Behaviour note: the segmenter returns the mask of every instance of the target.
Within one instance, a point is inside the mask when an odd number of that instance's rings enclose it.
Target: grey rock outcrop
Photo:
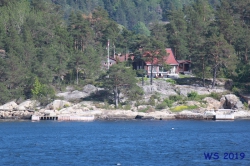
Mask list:
[[[93,93],[97,92],[98,89],[93,85],[89,84],[87,86],[86,84],[83,88],[83,92],[90,94]]]
[[[244,106],[240,100],[236,95],[232,94],[229,94],[227,95],[222,96],[221,100],[220,98],[220,101],[222,108],[229,109],[243,109],[244,107]]]
[[[11,111],[17,108],[18,105],[13,101],[9,102],[1,106],[0,105],[0,110],[9,111]]]
[[[65,100],[70,101],[74,101],[79,100],[88,96],[89,96],[89,94],[85,92],[81,92],[81,91],[76,90],[72,92],[65,92],[56,94],[58,95],[56,96],[61,97]]]
[[[62,97],[64,100],[69,101],[79,101],[83,98],[85,98],[89,96],[93,93],[95,93],[99,90],[93,85],[89,84],[85,86],[84,86],[82,91],[72,89],[74,88],[72,87],[67,87],[67,92],[58,93],[57,95],[58,97]]]
[[[205,101],[207,105],[206,109],[207,108],[209,110],[214,110],[212,109],[217,110],[221,107],[221,102],[217,100],[215,100],[215,99],[211,97],[207,97],[202,100]]]
[[[33,109],[41,104],[37,101],[35,100],[27,100],[21,103],[17,106],[17,110],[23,111],[22,110],[24,111],[25,110]]]
[[[45,109],[53,110],[57,110],[62,109],[62,108],[71,106],[71,103],[67,101],[61,100],[54,100],[54,101],[46,106]]]

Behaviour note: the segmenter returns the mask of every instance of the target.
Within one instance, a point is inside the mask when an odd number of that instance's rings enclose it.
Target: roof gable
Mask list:
[[[175,58],[175,57],[171,49],[172,48],[166,48],[166,52],[168,55],[167,59],[165,60],[166,64],[173,65],[178,65],[179,64]]]

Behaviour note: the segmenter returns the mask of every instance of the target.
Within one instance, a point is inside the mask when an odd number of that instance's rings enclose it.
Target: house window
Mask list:
[[[152,72],[157,72],[157,66],[153,66],[153,68]],[[151,66],[149,66],[149,69],[148,67],[149,70],[149,74],[151,71]]]
[[[159,72],[167,72],[166,68],[165,70],[164,67],[160,66],[159,66]]]

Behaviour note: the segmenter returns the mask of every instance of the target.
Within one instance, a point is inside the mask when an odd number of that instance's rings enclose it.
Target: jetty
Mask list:
[[[40,116],[32,115],[31,118],[32,121],[48,120],[66,121],[91,121],[95,120],[95,116],[89,116],[85,117],[81,116],[59,116],[61,115],[57,116]]]
[[[215,116],[215,120],[234,120],[234,110],[230,109],[218,109]]]

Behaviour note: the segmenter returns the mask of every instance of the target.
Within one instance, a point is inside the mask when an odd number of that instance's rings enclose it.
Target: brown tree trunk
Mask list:
[[[115,107],[118,108],[118,87],[116,85],[114,91],[115,103]]]
[[[150,81],[151,86],[153,82],[153,72],[152,74],[153,68],[153,64],[151,64],[151,68]]]
[[[245,53],[244,57],[245,55],[245,61],[247,64],[248,60],[248,54],[247,56],[248,49],[246,47]]]
[[[213,68],[213,77],[212,88],[214,88],[216,79],[217,71],[217,66]]]
[[[205,87],[205,67],[204,56],[202,59],[202,77],[203,83],[203,87]]]

